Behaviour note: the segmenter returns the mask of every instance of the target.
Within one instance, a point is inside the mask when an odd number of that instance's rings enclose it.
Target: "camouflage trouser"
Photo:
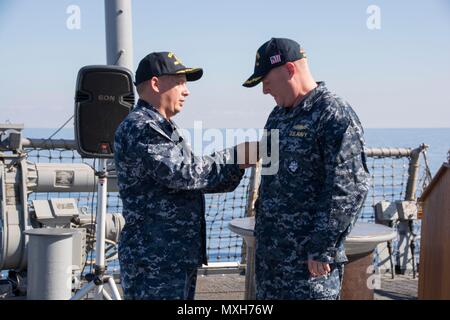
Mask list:
[[[121,283],[123,290],[125,300],[175,300],[179,299],[188,300],[193,300],[195,292],[197,275],[197,267],[187,268],[171,267],[173,268],[164,268],[153,266],[148,266],[129,264],[121,261],[120,267],[121,269]]]
[[[340,297],[344,268],[344,264],[330,264],[331,271],[327,276],[311,277],[308,268],[307,263],[303,263],[294,269],[287,270],[281,265],[270,268],[257,268],[256,279],[256,299],[262,299],[274,300],[278,299],[291,300],[338,300]]]

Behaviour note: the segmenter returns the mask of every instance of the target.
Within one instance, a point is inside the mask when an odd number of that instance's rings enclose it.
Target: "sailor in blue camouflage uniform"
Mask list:
[[[123,202],[123,215],[126,221],[119,243],[119,259],[121,271],[121,281],[125,299],[193,299],[196,285],[197,267],[206,264],[205,209],[204,193],[225,192],[234,190],[238,185],[244,172],[235,162],[235,147],[214,153],[210,156],[195,157],[181,135],[180,131],[171,118],[180,111],[189,92],[186,86],[186,81],[194,81],[200,79],[204,71],[199,68],[186,68],[172,52],[155,52],[146,56],[140,63],[136,72],[136,86],[140,98],[135,107],[119,126],[115,136],[115,160],[120,195]]]
[[[359,215],[369,188],[369,178],[364,151],[363,129],[357,116],[349,104],[328,90],[323,82],[316,83],[310,73],[304,51],[297,42],[289,39],[273,38],[261,46],[257,52],[254,73],[243,85],[251,88],[262,81],[264,94],[272,94],[277,104],[266,122],[267,138],[270,143],[271,129],[279,130],[279,146],[269,145],[263,157],[263,168],[274,163],[267,163],[275,147],[280,149],[277,174],[262,175],[255,215],[256,257],[256,299],[340,299],[344,264],[347,260],[344,250],[344,243]]]

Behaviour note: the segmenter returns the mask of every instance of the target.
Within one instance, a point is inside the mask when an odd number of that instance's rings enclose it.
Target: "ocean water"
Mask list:
[[[428,128],[424,129],[420,128],[400,129],[390,128],[388,129],[365,129],[365,136],[367,147],[403,147],[414,148],[418,147],[423,143],[429,146],[426,154],[428,159],[431,172],[433,176],[443,163],[447,161],[447,155],[450,150],[450,128]]]
[[[387,128],[379,129],[369,128],[365,130],[366,147],[394,147],[415,148],[424,143],[429,146],[427,154],[431,171],[434,175],[443,162],[447,161],[447,154],[450,149],[450,128],[411,128],[405,129]],[[31,138],[47,138],[54,133],[57,129],[47,128],[27,128],[23,130],[24,137]],[[62,138],[67,139],[74,139],[74,132],[73,128],[64,128],[52,138],[57,139]]]
[[[246,183],[242,184],[233,194],[226,194],[206,195],[206,209],[208,258],[210,262],[236,261],[240,260],[242,240],[239,236],[232,233],[227,228],[228,222],[234,218],[241,217],[245,214],[246,196]],[[365,129],[366,147],[418,148],[422,143],[428,144],[427,157],[431,173],[435,174],[443,162],[447,160],[447,154],[450,148],[450,128],[424,129]],[[57,130],[52,128],[44,129],[28,128],[23,131],[23,136],[29,138],[48,138]],[[374,214],[371,205],[381,199],[374,197],[366,201],[366,205],[362,215],[369,221],[373,221],[373,218],[366,218]],[[108,200],[108,212],[121,212],[121,204],[116,195]],[[53,139],[74,139],[74,130],[70,128],[64,128],[53,137]],[[394,187],[390,190],[383,190],[378,184],[373,193],[390,195],[391,199],[397,194],[395,199],[400,199],[398,195],[398,189],[394,191]],[[237,136],[236,143],[252,138],[243,136]],[[46,162],[45,156],[39,159],[30,157],[30,161]],[[53,194],[49,195],[34,195],[38,197],[56,197]],[[66,162],[72,162],[71,158],[60,160]],[[96,206],[96,198],[89,205]],[[230,145],[229,141],[224,141],[223,146]],[[187,132],[193,134],[193,128]],[[59,159],[52,159],[53,163]],[[222,128],[222,132],[227,131]],[[209,144],[204,141],[203,144]]]

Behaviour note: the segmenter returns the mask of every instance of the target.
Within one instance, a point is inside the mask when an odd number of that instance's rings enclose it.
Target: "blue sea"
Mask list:
[[[427,154],[431,171],[433,176],[441,165],[447,158],[447,154],[450,149],[450,128],[413,128],[403,129],[390,128],[376,129],[370,128],[365,130],[366,147],[392,147],[415,148],[424,143],[429,146]],[[23,131],[24,137],[31,138],[47,138],[54,133],[57,129],[47,128],[27,128]],[[60,138],[69,139],[74,139],[74,128],[64,128],[52,138],[56,139]]]
[[[231,233],[228,229],[228,222],[235,218],[244,216],[247,199],[247,188],[249,175],[248,171],[240,186],[233,193],[206,195],[207,249],[210,262],[233,262],[240,261],[242,240],[238,235]],[[417,148],[424,143],[429,146],[427,153],[427,157],[431,174],[435,174],[443,162],[447,161],[447,154],[450,148],[450,128],[422,129],[365,129],[366,147],[373,147]],[[396,185],[392,184],[391,190],[389,185],[377,186],[368,198],[362,217],[366,216],[366,221],[373,221],[373,210],[371,206],[380,199],[380,195],[384,198],[394,200],[399,198],[398,188],[404,189],[404,184]],[[56,129],[50,128],[28,128],[23,130],[23,137],[32,138],[46,139],[55,133]],[[116,195],[108,199],[108,212],[121,212],[121,203]],[[74,128],[64,128],[55,135],[52,139],[74,139]],[[42,152],[40,156],[36,157],[31,154],[29,160],[39,162],[46,162],[48,155],[55,152]],[[32,197],[74,197],[74,195],[36,194]],[[96,208],[96,199],[88,198],[88,206]],[[73,152],[68,153],[72,155],[67,158],[59,158],[63,162],[73,162]],[[53,163],[62,155],[55,151],[56,156],[51,159]],[[246,139],[251,140],[246,137],[237,137],[236,144]],[[374,172],[385,169],[373,168]],[[187,131],[193,133],[193,129]],[[229,142],[223,145],[228,146]],[[222,128],[222,132],[227,131]]]

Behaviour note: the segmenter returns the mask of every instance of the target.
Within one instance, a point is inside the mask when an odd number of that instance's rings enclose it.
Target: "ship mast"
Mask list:
[[[109,65],[115,65],[124,67],[134,71],[133,64],[133,50],[132,29],[131,0],[105,0],[105,20],[107,63]]]

